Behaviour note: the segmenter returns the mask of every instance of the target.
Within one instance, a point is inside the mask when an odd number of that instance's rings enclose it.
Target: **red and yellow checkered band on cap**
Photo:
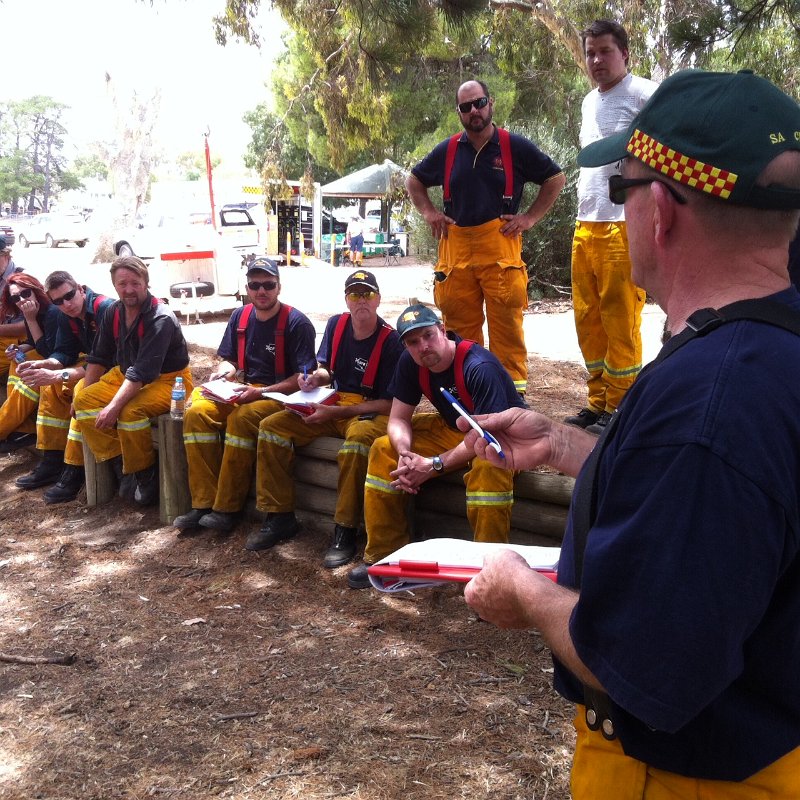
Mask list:
[[[711,166],[681,153],[659,142],[636,128],[628,143],[627,150],[631,155],[653,169],[674,180],[722,199],[729,199],[738,178],[737,174]]]

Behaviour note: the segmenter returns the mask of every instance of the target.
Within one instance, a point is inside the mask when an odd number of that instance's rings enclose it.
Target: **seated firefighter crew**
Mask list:
[[[92,351],[88,356],[83,388],[74,399],[75,416],[83,439],[98,462],[110,461],[120,487],[120,496],[144,506],[156,504],[159,495],[157,467],[151,432],[151,421],[170,409],[172,384],[179,375],[190,392],[192,385],[187,346],[179,323],[172,311],[149,293],[149,271],[140,258],[125,255],[114,260],[110,269],[113,285],[119,297],[105,312]],[[123,480],[126,475],[134,479]]]
[[[356,551],[356,534],[362,518],[363,490],[370,447],[375,438],[385,433],[391,401],[389,385],[401,352],[400,336],[376,314],[381,300],[376,277],[370,272],[359,269],[346,278],[344,286],[347,311],[329,319],[317,356],[320,366],[314,373],[299,379],[300,388],[305,391],[331,384],[338,394],[338,400],[332,405],[312,404],[314,411],[310,416],[302,417],[290,411],[284,411],[262,421],[259,433],[258,456],[257,507],[266,514],[263,527],[248,538],[246,547],[251,550],[266,549],[297,534],[298,526],[294,513],[295,503],[293,468],[295,447],[307,444],[320,436],[329,435],[345,438],[337,455],[338,469],[337,499],[332,542],[324,558],[324,567],[334,568],[350,562]]]
[[[281,289],[278,266],[267,257],[257,257],[247,271],[247,293],[251,302],[232,313],[218,350],[221,362],[209,379],[234,380],[239,371],[248,387],[240,392],[234,403],[222,403],[204,397],[201,388],[196,389],[184,419],[184,444],[187,457],[192,509],[174,520],[173,525],[182,531],[202,527],[229,533],[238,523],[240,512],[246,502],[257,446],[259,422],[283,408],[280,402],[262,397],[265,390],[287,393],[296,391],[298,375],[317,366],[314,354],[315,328],[305,314],[278,300]]]
[[[47,358],[55,347],[59,313],[56,307],[52,305],[41,283],[34,277],[25,273],[16,273],[9,277],[0,297],[0,318],[12,315],[16,310],[21,313],[25,329],[25,340],[20,344],[10,344],[4,352],[9,364],[9,376],[7,386],[7,398],[0,408],[0,454],[35,444],[36,440],[34,415],[39,401],[39,392],[36,387],[27,385],[18,374],[20,365],[24,360]]]
[[[525,406],[510,376],[494,355],[476,343],[446,332],[443,324],[431,309],[419,304],[408,307],[398,318],[397,330],[405,346],[389,389],[393,399],[386,436],[377,439],[371,448],[365,486],[364,510],[367,541],[363,563],[350,570],[347,583],[356,590],[370,586],[366,568],[410,541],[406,509],[408,495],[417,494],[425,481],[470,465],[465,477],[467,518],[477,541],[507,542],[513,503],[513,471],[490,467],[463,444],[464,434],[455,427],[459,415],[440,391],[444,387],[469,412],[479,414]],[[423,394],[431,401],[438,413],[413,413]]]
[[[73,398],[82,386],[86,354],[90,352],[105,310],[115,302],[78,284],[68,272],[55,271],[46,278],[44,286],[54,307],[60,310],[54,349],[47,359],[23,361],[18,368],[18,376],[28,386],[39,390],[39,406],[36,420],[37,448],[43,451],[43,458],[32,472],[17,479],[16,485],[26,490],[54,484],[43,494],[46,504],[74,500],[84,484],[83,447],[79,429],[71,414]]]

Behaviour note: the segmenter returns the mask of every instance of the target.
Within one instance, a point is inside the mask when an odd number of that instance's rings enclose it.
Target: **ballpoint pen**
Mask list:
[[[443,387],[439,387],[446,400],[450,403],[460,416],[466,419],[472,428],[477,431],[498,454],[500,458],[506,458],[498,441],[494,436],[483,429],[461,405],[455,397]]]

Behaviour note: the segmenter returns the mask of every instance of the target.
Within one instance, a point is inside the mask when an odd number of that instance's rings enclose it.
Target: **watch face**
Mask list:
[[[439,456],[434,456],[432,460],[433,469],[438,472],[443,471],[444,467],[442,460]]]
[[[61,373],[61,377],[62,381],[66,381],[69,380],[70,375],[68,371],[67,372],[66,370]]]

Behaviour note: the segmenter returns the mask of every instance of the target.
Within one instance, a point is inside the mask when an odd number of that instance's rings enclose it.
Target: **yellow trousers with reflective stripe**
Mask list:
[[[125,377],[118,367],[113,367],[97,381],[79,392],[74,401],[77,422],[84,440],[99,463],[121,455],[123,460],[123,473],[128,474],[140,471],[152,465],[155,461],[151,429],[152,421],[162,414],[169,412],[172,386],[177,376],[182,376],[187,392],[191,391],[192,385],[191,373],[189,368],[160,375],[151,383],[144,386],[123,408],[118,418],[116,429],[96,429],[95,421],[100,411],[110,403],[123,383]]]
[[[483,325],[486,318],[488,329],[489,347],[511,376],[518,392],[524,392],[527,384],[527,353],[523,325],[523,312],[528,307],[527,284],[527,268],[521,256],[522,236],[506,237],[498,232],[505,222],[498,219],[473,227],[449,226],[448,238],[440,240],[436,272],[444,274],[445,278],[434,282],[434,299],[443,316],[447,328],[466,338],[484,345]]]
[[[589,222],[577,221],[575,228],[572,253],[572,293],[577,338],[589,373],[588,388],[588,406],[595,412],[614,412],[642,367],[641,316],[646,294],[632,282],[625,222]]]
[[[322,435],[344,438],[337,455],[338,473],[336,507],[334,517],[335,523],[347,527],[357,528],[361,524],[364,498],[364,485],[370,448],[375,439],[385,434],[389,416],[379,415],[370,420],[361,420],[356,417],[328,421],[323,423],[306,423],[302,417],[290,411],[284,411],[262,422],[259,430],[257,484],[257,508],[266,513],[290,512],[295,509],[295,490],[293,476],[295,448],[309,443]],[[361,394],[341,393],[337,405],[353,405],[363,401]]]
[[[65,384],[60,382],[40,388],[40,394],[39,405],[36,419],[37,449],[46,450],[65,450],[67,443],[71,420],[71,407],[76,386],[79,381],[71,381]]]
[[[624,754],[619,740],[607,741],[600,732],[590,731],[585,723],[585,707],[578,704],[574,722],[577,734],[576,746],[571,776],[571,792],[573,800],[598,800],[607,798],[615,800],[796,800],[800,795],[800,748],[796,749],[743,782],[736,782],[695,779],[656,769]]]
[[[9,363],[9,375],[7,385],[7,398],[0,408],[0,439],[5,439],[14,432],[27,433],[34,433],[36,429],[34,414],[38,405],[40,396],[39,389],[30,387],[21,381],[17,374],[17,363],[12,359]],[[42,355],[33,350],[26,353],[27,360],[40,360]]]
[[[365,487],[364,511],[367,537],[364,562],[374,563],[407,543],[410,537],[406,506],[410,495],[392,488],[390,473],[397,468],[398,456],[387,435],[375,440],[371,449]],[[510,527],[513,502],[513,472],[491,466],[484,459],[475,458],[465,475],[467,517],[476,541],[507,542]],[[431,457],[457,446],[463,439],[463,434],[448,427],[438,414],[418,414],[413,417],[412,451],[422,456]]]
[[[188,464],[189,484],[193,508],[212,508],[217,511],[236,512],[244,506],[249,488],[256,455],[259,425],[264,419],[283,409],[282,403],[272,400],[260,400],[240,405],[220,403],[204,398],[199,387],[192,393],[192,403],[185,413],[183,435]]]
[[[65,464],[76,466],[84,466],[83,440],[81,432],[74,415],[70,418],[65,451],[64,460]],[[73,405],[74,399],[84,386],[84,380],[82,379],[77,382],[73,388]]]

